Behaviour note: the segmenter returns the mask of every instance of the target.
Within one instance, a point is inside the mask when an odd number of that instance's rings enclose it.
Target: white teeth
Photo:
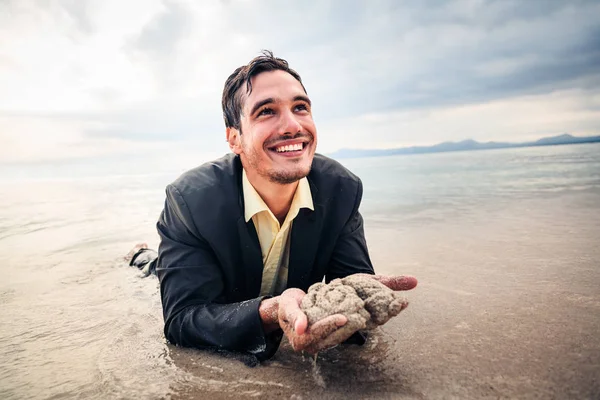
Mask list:
[[[276,152],[281,152],[298,151],[302,150],[303,145],[300,143],[296,144],[283,146],[275,148]]]

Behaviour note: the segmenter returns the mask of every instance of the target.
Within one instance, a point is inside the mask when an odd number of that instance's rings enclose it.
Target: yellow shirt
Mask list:
[[[284,290],[287,284],[289,258],[290,236],[292,224],[302,207],[314,210],[311,191],[307,178],[302,178],[299,182],[286,218],[282,226],[249,181],[244,169],[243,174],[243,192],[245,207],[245,219],[247,223],[252,218],[260,243],[263,261],[263,271],[260,295],[278,295]]]

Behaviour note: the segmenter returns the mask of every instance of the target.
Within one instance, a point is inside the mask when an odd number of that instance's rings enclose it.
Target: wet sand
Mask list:
[[[273,359],[254,368],[246,367],[243,357],[226,357],[201,351],[164,346],[163,360],[171,369],[170,394],[177,399],[196,398],[210,392],[213,398],[301,398],[420,399],[543,398],[595,399],[600,397],[600,275],[597,225],[570,232],[549,211],[529,210],[536,215],[539,226],[522,227],[509,217],[489,223],[481,219],[470,221],[470,230],[465,230],[464,222],[402,230],[371,227],[368,234],[374,261],[381,273],[397,273],[401,271],[419,276],[419,288],[406,293],[411,303],[409,307],[383,327],[371,332],[370,339],[364,347],[342,346],[320,353],[317,360],[295,353],[285,343]],[[165,380],[164,365],[146,376],[133,372],[142,388],[148,381]],[[156,347],[161,338],[156,332],[144,340],[141,331],[136,339]],[[568,219],[586,217],[579,211],[566,211]],[[550,225],[543,215],[556,221]],[[563,240],[568,232],[571,240]]]

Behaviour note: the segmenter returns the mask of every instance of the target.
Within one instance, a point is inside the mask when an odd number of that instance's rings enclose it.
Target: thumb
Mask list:
[[[297,299],[291,296],[283,296],[282,294],[279,304],[279,312],[278,312],[280,321],[290,329],[291,328],[296,334],[301,335],[306,331],[308,323],[306,316],[300,308]]]
[[[296,315],[295,323],[294,324],[294,328],[295,332],[299,335],[303,335],[306,332],[308,323],[306,315],[303,312],[299,311]]]

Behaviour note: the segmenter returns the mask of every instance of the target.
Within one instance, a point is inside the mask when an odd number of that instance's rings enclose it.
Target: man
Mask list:
[[[358,273],[374,275],[364,236],[362,217],[358,210],[362,195],[362,184],[358,178],[338,163],[316,153],[317,131],[312,117],[311,102],[298,74],[284,61],[267,51],[230,75],[225,84],[222,101],[227,141],[232,153],[187,172],[166,188],[166,203],[157,225],[161,241],[155,270],[159,278],[165,323],[164,333],[170,342],[189,347],[227,349],[255,355],[260,361],[272,357],[285,334],[295,350],[318,351],[320,342],[346,323],[345,315],[332,315],[308,326],[306,316],[300,309],[301,300],[310,284]],[[416,287],[416,279],[409,277],[375,277],[394,290]]]

